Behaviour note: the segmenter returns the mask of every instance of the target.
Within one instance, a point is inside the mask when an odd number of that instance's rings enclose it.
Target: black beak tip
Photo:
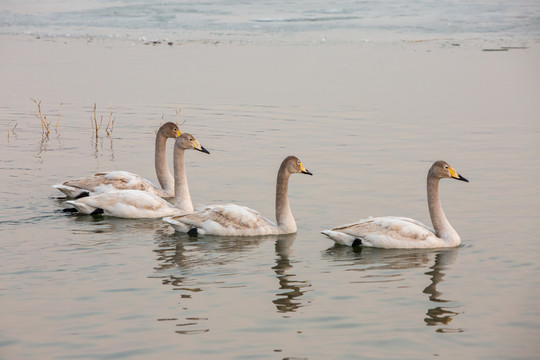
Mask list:
[[[469,180],[460,175],[459,176],[458,180],[464,181],[465,182],[469,182]]]
[[[302,171],[302,173],[312,176],[314,175],[309,171],[307,169],[304,171]]]
[[[210,154],[210,152],[202,146],[201,145],[201,150],[198,151],[200,151],[207,154]]]

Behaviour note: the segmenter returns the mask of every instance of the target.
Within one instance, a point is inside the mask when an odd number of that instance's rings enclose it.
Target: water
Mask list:
[[[62,1],[2,1],[0,15],[1,33],[28,33],[42,36],[81,37],[108,37],[147,41],[218,41],[303,43],[308,42],[353,42],[384,38],[427,38],[448,36],[461,38],[486,37],[491,38],[525,36],[533,38],[540,33],[540,10],[536,0],[502,1],[448,1],[444,2],[422,1],[355,1],[338,2],[332,1],[289,2],[286,6],[280,1],[251,2],[247,1],[211,1],[201,2],[179,1],[70,1],[68,5]]]
[[[539,275],[540,199],[539,43],[520,30],[513,40],[485,37],[456,39],[455,33],[446,33],[443,40],[415,42],[360,42],[310,43],[321,35],[306,29],[297,46],[283,46],[279,36],[268,35],[271,41],[248,45],[250,38],[239,34],[233,44],[209,45],[199,36],[194,43],[154,46],[120,39],[70,39],[63,24],[53,36],[3,36],[0,75],[4,84],[0,89],[0,245],[0,303],[1,313],[0,358],[146,358],[375,359],[401,358],[536,359],[540,319],[538,301]],[[178,107],[183,130],[193,134],[212,154],[186,153],[191,195],[196,205],[233,202],[251,207],[273,219],[275,177],[280,161],[289,154],[297,155],[315,176],[293,175],[290,186],[290,201],[299,232],[290,236],[246,238],[191,237],[175,233],[163,221],[65,216],[63,202],[49,185],[96,171],[119,169],[135,172],[155,181],[152,152],[155,130],[162,121],[175,121]],[[425,198],[425,175],[432,162],[442,158],[471,182],[441,181],[441,197],[446,214],[463,239],[461,248],[440,250],[406,250],[355,249],[335,246],[318,231],[371,215],[402,215],[430,223]],[[116,119],[112,137],[101,129],[96,139],[89,124],[94,102],[106,123],[111,108]],[[42,101],[43,112],[58,130],[43,138],[32,97]],[[36,4],[38,16],[58,14],[60,3]],[[96,12],[113,4],[123,14],[135,3],[90,3]],[[484,49],[501,49],[510,42],[526,48],[491,52]],[[254,7],[252,19],[262,19],[263,7]],[[136,31],[122,24],[119,29],[134,38]],[[280,26],[308,26],[303,22],[285,21]],[[77,1],[66,17],[82,11]],[[504,4],[473,3],[479,6],[508,6]],[[285,28],[284,33],[296,37],[295,29]],[[18,13],[30,12],[23,1]],[[45,24],[44,35],[57,25]],[[1,26],[3,34],[13,31],[10,26]],[[169,3],[153,7],[181,6]]]

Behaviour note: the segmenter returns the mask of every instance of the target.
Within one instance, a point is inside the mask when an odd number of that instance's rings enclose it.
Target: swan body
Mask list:
[[[256,211],[250,208],[233,204],[225,205],[213,205],[202,208],[193,213],[190,213],[171,218],[166,218],[163,220],[172,225],[175,230],[186,233],[195,227],[200,235],[208,234],[228,236],[251,236],[279,234],[279,229],[275,223],[261,215]]]
[[[276,223],[262,216],[256,211],[247,207],[232,204],[224,205],[211,205],[196,211],[182,215],[164,218],[165,222],[171,224],[176,231],[194,234],[202,234],[228,236],[255,236],[296,233],[297,227],[290,208],[288,198],[288,183],[290,175],[294,173],[302,173],[312,175],[296,157],[288,156],[282,163],[278,172],[276,187]]]
[[[438,190],[439,180],[443,178],[451,178],[467,182],[469,181],[460,175],[444,161],[438,161],[433,164],[428,173],[427,183],[428,203],[429,210],[434,229],[432,229],[420,222],[409,218],[401,217],[379,217],[362,219],[355,223],[341,226],[321,232],[339,244],[351,246],[361,245],[367,247],[390,248],[432,248],[455,247],[460,245],[461,241],[460,237],[447,220],[441,206]]]
[[[157,186],[139,175],[124,171],[118,171],[100,172],[84,178],[70,180],[51,186],[63,192],[69,198],[80,198],[91,194],[119,190],[138,190],[147,192],[162,197],[174,197],[174,179],[169,170],[166,160],[166,139],[179,137],[181,133],[176,124],[169,122],[160,127],[156,135],[155,150],[155,162],[156,174],[161,186]]]
[[[169,197],[169,193],[160,188],[148,180],[136,174],[125,171],[110,171],[104,172],[96,173],[89,177],[71,180],[60,184],[53,185],[53,187],[61,191],[70,198],[78,198],[90,195],[96,193],[101,193],[118,190],[138,190],[147,192],[158,196]]]
[[[156,218],[181,214],[183,212],[160,197],[150,193],[138,190],[115,190],[107,192],[93,195],[75,200],[69,200],[65,202],[74,206],[80,213],[87,214],[97,214],[102,213],[105,215],[126,218]]]
[[[193,207],[188,188],[184,162],[184,150],[189,149],[197,150],[205,153],[209,153],[190,133],[182,133],[175,142],[174,155],[174,162],[175,204],[173,205],[155,194],[138,190],[117,190],[93,195],[75,200],[66,201],[66,203],[73,205],[78,212],[85,214],[97,214],[101,213],[105,215],[126,218],[158,218],[168,216],[178,215],[188,212],[193,211]]]

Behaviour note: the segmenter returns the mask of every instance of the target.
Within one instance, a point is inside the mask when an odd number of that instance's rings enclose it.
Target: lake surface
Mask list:
[[[150,46],[123,40],[0,35],[4,55],[0,61],[0,76],[5,84],[0,89],[0,258],[0,358],[72,359],[76,358],[297,359],[494,359],[537,359],[540,330],[539,282],[540,198],[540,44],[523,32],[503,39],[453,37],[440,40],[310,44],[305,36],[299,45],[284,46],[276,36],[269,45],[240,43],[209,45],[204,37],[194,43]],[[176,233],[161,220],[133,220],[96,216],[67,216],[61,211],[65,206],[51,184],[99,171],[118,169],[138,173],[155,182],[153,150],[155,131],[163,121],[176,121],[179,107],[181,129],[194,135],[211,153],[186,152],[189,187],[195,205],[232,202],[254,208],[273,220],[275,179],[280,162],[287,155],[297,155],[315,176],[292,175],[289,196],[299,232],[289,236],[244,238],[203,236],[196,238]],[[471,182],[441,181],[441,197],[447,217],[462,237],[462,247],[442,250],[386,250],[335,246],[319,231],[370,216],[394,215],[411,217],[429,224],[424,181],[433,160],[444,159]],[[112,108],[115,125],[111,137],[102,128],[95,138],[90,123],[94,102],[105,124]],[[52,127],[49,137],[43,137],[32,98],[38,100]]]
[[[4,0],[0,6],[0,34],[30,34],[47,37],[112,38],[145,42],[150,41],[270,43],[295,44],[302,43],[340,42],[351,43],[383,38],[392,40],[405,38],[470,37],[499,39],[503,37],[512,37],[533,39],[540,33],[540,9],[536,0],[493,1],[485,0],[458,0],[439,2],[420,0],[413,2],[401,0],[383,1],[290,1],[286,5],[279,1],[221,1],[211,0],[200,2],[169,0],[164,1],[100,0],[73,0],[68,3],[61,1]]]

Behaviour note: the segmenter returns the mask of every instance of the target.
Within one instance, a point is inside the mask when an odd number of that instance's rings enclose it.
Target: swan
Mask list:
[[[438,190],[439,180],[445,178],[451,178],[467,182],[469,181],[459,174],[447,162],[439,160],[434,163],[429,170],[427,178],[427,196],[430,216],[434,229],[430,228],[422,223],[412,219],[403,217],[379,217],[364,219],[352,224],[345,225],[321,232],[339,244],[351,246],[363,245],[367,247],[390,248],[433,248],[456,247],[461,243],[460,237],[448,221],[442,209]]]
[[[69,198],[80,198],[91,194],[116,190],[126,190],[128,189],[145,191],[165,198],[174,196],[174,179],[169,170],[166,160],[166,142],[168,138],[178,138],[181,133],[177,125],[171,122],[167,122],[160,127],[156,135],[155,146],[155,168],[157,177],[160,184],[161,188],[140,176],[126,171],[119,171],[99,172],[87,177],[67,181],[51,186],[63,192]]]
[[[296,156],[288,156],[282,162],[277,175],[275,211],[277,224],[262,216],[256,211],[250,208],[233,204],[221,205],[211,205],[190,213],[162,219],[173,226],[175,230],[193,235],[200,234],[205,234],[227,236],[250,236],[284,234],[288,234],[297,232],[297,227],[289,205],[288,194],[288,183],[291,174],[300,173],[312,175]]]
[[[184,158],[184,152],[188,149],[194,149],[209,154],[209,153],[190,133],[183,133],[176,139],[173,153],[175,202],[174,206],[162,198],[152,193],[138,190],[117,190],[93,195],[75,200],[66,201],[67,204],[73,205],[78,212],[91,215],[100,214],[125,218],[158,218],[166,216],[178,215],[184,213],[193,211],[193,207],[189,191],[185,169]]]

